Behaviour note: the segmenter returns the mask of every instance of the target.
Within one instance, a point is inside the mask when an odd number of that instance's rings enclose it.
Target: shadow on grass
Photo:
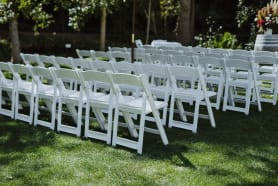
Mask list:
[[[24,151],[28,152],[29,151],[35,151],[38,147],[51,145],[55,143],[55,132],[42,127],[37,127],[31,126],[26,123],[23,123],[12,121],[8,118],[0,117],[1,122],[0,129],[0,141],[1,147],[0,145],[1,152],[5,152],[7,153],[17,151]]]

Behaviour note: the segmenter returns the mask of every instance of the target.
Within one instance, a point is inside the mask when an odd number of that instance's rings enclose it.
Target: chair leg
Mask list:
[[[175,98],[173,94],[171,97],[171,98],[169,115],[169,119],[168,124],[169,128],[172,128],[173,124],[174,110],[174,106]]]
[[[206,104],[207,109],[210,122],[212,127],[216,127],[214,116],[211,105],[209,98],[205,98]]]
[[[116,146],[117,142],[118,125],[119,115],[119,109],[116,107],[114,115],[114,120],[113,133],[112,142],[112,146]]]
[[[144,135],[145,119],[145,113],[141,113],[140,123],[139,130],[139,134],[137,146],[137,152],[138,154],[142,154],[143,142]]]
[[[90,111],[90,104],[88,103],[86,103],[85,118],[85,124],[84,131],[85,129],[84,133],[84,137],[86,137],[87,139],[88,135],[89,127]]]
[[[156,124],[160,134],[162,140],[164,145],[167,145],[169,143],[168,140],[167,136],[163,127],[163,125],[159,116],[159,114],[157,110],[153,109],[153,115],[155,119]]]
[[[195,101],[194,116],[193,115],[194,119],[193,117],[192,131],[193,133],[197,133],[197,129],[198,121],[199,113],[200,101],[198,100]]]

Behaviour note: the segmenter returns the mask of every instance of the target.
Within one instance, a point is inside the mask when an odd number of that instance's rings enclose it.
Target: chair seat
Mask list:
[[[201,100],[205,99],[203,91],[195,89],[187,89],[179,88],[174,92],[174,96],[177,98],[184,99],[188,99],[193,100],[191,99],[197,100],[195,99]],[[207,92],[207,96],[210,97],[215,96],[216,94],[215,92],[211,91],[205,91]]]
[[[14,85],[14,81],[12,80],[7,79],[4,81],[2,81],[1,86],[1,88],[8,88],[13,89]]]
[[[137,98],[132,100],[131,100],[127,102],[120,102],[118,105],[120,110],[122,110],[128,112],[135,112],[140,113],[142,111],[143,99],[144,98]],[[155,107],[157,109],[163,108],[165,105],[166,104],[162,101],[154,101]],[[151,107],[148,101],[146,103],[146,113],[150,113],[152,112]]]
[[[33,87],[32,82],[31,82],[22,81],[18,83],[17,90],[18,91],[30,93],[31,90],[32,92],[32,85]]]

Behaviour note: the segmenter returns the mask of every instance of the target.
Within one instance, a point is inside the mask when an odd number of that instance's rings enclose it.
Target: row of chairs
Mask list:
[[[58,119],[57,130],[80,135],[81,123],[82,107],[90,99],[104,93],[96,91],[102,89],[111,93],[111,81],[109,88],[101,86],[98,83],[103,80],[94,79],[94,83],[84,83],[81,77],[88,73],[90,75],[102,73],[103,78],[109,76],[110,72],[101,72],[93,70],[84,71],[73,69],[50,69],[43,67],[35,67],[20,65],[14,65],[7,63],[1,63],[1,69],[10,70],[15,77],[19,76],[13,80],[4,80],[4,74],[2,82],[14,82],[12,88],[8,90],[4,88],[7,83],[1,83],[1,93],[3,89],[12,97],[10,115],[12,117],[32,123],[33,111],[34,109],[34,124],[47,126],[54,129],[56,116],[56,102],[58,102],[57,121]],[[207,118],[209,118],[212,126],[215,126],[213,115],[209,98],[216,94],[211,91],[207,91],[205,85],[202,73],[200,67],[170,67],[158,65],[147,66],[148,72],[148,77],[145,81],[143,89],[150,93],[145,93],[147,97],[143,99],[144,94],[136,92],[132,94],[136,95],[141,101],[147,99],[153,99],[153,94],[155,97],[154,105],[151,102],[140,102],[128,93],[126,97],[131,100],[124,100],[121,93],[118,99],[127,105],[124,107],[119,107],[125,120],[129,123],[128,128],[133,137],[137,137],[131,115],[128,113],[134,110],[134,105],[139,111],[152,112],[154,117],[147,116],[140,119],[140,123],[146,119],[166,124],[167,107],[170,93],[171,97],[169,124],[170,127],[174,126],[191,130],[196,133],[198,121],[200,105],[205,104],[207,108],[208,114]],[[26,90],[23,95],[27,98],[30,106],[29,114],[19,117],[18,113],[19,97],[20,93],[17,87],[22,82],[29,84],[29,92]],[[85,128],[88,129],[89,110],[91,106],[93,111],[102,129],[111,129],[105,125],[105,120],[100,101],[86,106]],[[127,91],[126,86],[121,85],[126,83],[129,87],[138,86],[133,76],[138,78],[143,75],[137,76],[126,73],[122,73],[123,79],[122,81],[112,78],[114,83],[119,81],[119,88]],[[51,115],[51,121],[49,122],[38,119],[40,99],[44,99],[45,104]],[[76,128],[62,123],[63,102],[66,107],[77,124]],[[193,122],[189,123],[186,116],[190,114],[185,112],[183,106],[183,102],[192,104],[195,103],[195,109],[193,113]],[[139,153],[142,153],[138,146],[142,147],[142,143],[127,143],[123,143],[127,140],[119,140],[126,146],[137,149]],[[174,115],[175,107],[174,103],[176,103],[178,111],[182,121],[174,121]],[[72,89],[71,86],[67,86],[69,82],[79,82],[82,88]],[[91,134],[85,130],[85,136],[103,140],[103,137],[95,137],[100,135]],[[25,72],[24,77],[33,77],[33,83],[27,80],[26,82],[19,78]],[[162,121],[158,120],[158,108],[162,108]],[[108,121],[111,121],[111,107],[108,111]],[[49,86],[43,85],[43,82],[53,82],[54,84]],[[87,97],[83,98],[83,87]],[[152,129],[148,129],[148,131],[158,133]],[[115,104],[110,104],[115,109]],[[139,132],[143,130],[141,125]],[[164,138],[160,129],[160,135]],[[94,90],[93,95],[89,92]],[[142,103],[145,109],[142,110]],[[114,112],[118,114],[116,108]],[[161,124],[157,124],[158,129]],[[23,87],[27,88],[27,84]],[[132,90],[128,88],[128,92]],[[101,95],[101,99],[105,99]],[[115,87],[114,92],[117,92]],[[15,83],[19,81],[20,79],[20,83]],[[114,127],[115,132],[117,128]]]
[[[163,101],[154,100],[146,78],[143,74],[138,76],[129,74],[119,73],[102,72],[93,70],[86,71],[51,67],[52,68],[38,67],[33,67],[29,65],[13,64],[5,62],[0,62],[1,74],[1,104],[0,113],[15,119],[24,121],[32,124],[45,126],[54,129],[57,127],[57,131],[62,131],[80,136],[83,119],[85,117],[85,127],[84,136],[105,141],[108,144],[125,146],[136,150],[140,155],[142,152],[144,132],[150,132],[160,135],[164,145],[168,145],[168,140],[160,116],[159,110],[165,106]],[[118,135],[119,115],[122,115],[130,132],[131,136],[138,140],[131,140]],[[135,87],[141,91],[137,94],[133,93],[124,94],[121,90],[122,84]],[[94,89],[94,83],[101,82],[109,85],[109,90],[102,91]],[[146,115],[151,114],[156,127],[145,127]],[[95,130],[91,127],[90,122],[92,115],[96,118],[100,130]],[[49,111],[50,119],[42,114],[41,102],[44,101],[45,109]],[[132,114],[141,115],[139,126],[135,125]],[[78,83],[79,87],[75,89],[70,88],[68,85],[69,80]],[[73,119],[75,124],[66,120],[64,112],[68,112]],[[8,73],[14,77],[11,79],[7,79]],[[27,112],[19,107],[29,108]],[[24,106],[23,99],[28,102]],[[85,107],[85,115],[82,113]]]
[[[260,82],[259,89],[260,94],[262,102],[270,102],[275,106],[277,102],[277,88],[276,84],[277,80],[278,58],[276,52],[258,51],[237,50],[217,49],[210,49],[198,47],[194,47],[195,53],[173,54],[168,55],[164,54],[157,54],[139,53],[135,53],[135,61],[151,64],[156,63],[162,64],[177,65],[184,65],[193,61],[193,56],[198,56],[202,58],[208,58],[209,61],[213,61],[209,59],[209,58],[214,57],[216,61],[222,60],[233,59],[238,59],[254,63],[254,71],[257,75],[258,84]],[[118,51],[118,53],[122,53],[124,51]]]
[[[171,58],[176,62],[172,65],[195,67],[198,63],[205,69],[204,73],[206,82],[210,88],[216,92],[216,101],[212,102],[212,106],[219,110],[221,102],[224,98],[223,110],[231,109],[237,111],[244,112],[247,116],[249,113],[250,101],[246,101],[252,98],[252,102],[258,104],[260,110],[261,110],[260,101],[271,102],[276,105],[277,99],[277,72],[273,75],[269,75],[269,73],[258,72],[258,68],[254,68],[250,61],[234,58],[219,58],[208,56],[192,57],[181,55],[176,55]],[[93,61],[79,59],[78,67],[84,70],[89,69],[93,69],[103,71],[119,72],[139,74],[146,73],[150,69],[152,64],[148,64],[123,62],[104,62],[99,60]],[[229,71],[236,70],[241,72],[241,75],[245,70],[245,77],[239,76],[235,79],[231,73],[227,73],[227,69]],[[242,102],[246,103],[244,109],[237,109],[234,102]],[[262,80],[271,84],[270,88],[267,90],[265,87],[259,86],[263,83],[257,84]],[[263,56],[256,57],[259,66],[259,62],[265,62],[260,59],[268,59]],[[241,86],[233,86],[228,83],[234,82],[238,82],[241,81]],[[233,66],[233,61],[240,61],[237,63],[247,63],[245,64]],[[225,95],[223,92],[226,86],[226,90],[230,90]],[[263,96],[267,93],[266,89],[271,96],[265,97]],[[249,92],[251,90],[253,94],[245,94],[245,92]],[[157,67],[152,71],[157,71],[158,67]],[[160,65],[165,63],[156,63]],[[239,95],[243,93],[244,97]],[[250,78],[247,74],[251,74]],[[248,85],[253,85],[250,87],[246,86]],[[72,58],[70,61],[75,61]],[[226,105],[233,105],[231,107]],[[229,81],[226,79],[232,79]],[[238,89],[244,89],[242,90],[236,90]],[[253,74],[254,72],[258,73]]]

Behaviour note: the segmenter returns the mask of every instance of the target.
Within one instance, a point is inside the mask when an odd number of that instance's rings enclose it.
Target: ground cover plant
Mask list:
[[[78,138],[72,135],[54,132],[43,127],[35,127],[22,122],[10,120],[9,118],[0,116],[0,185],[191,185],[231,185],[278,185],[278,111],[277,107],[270,104],[263,104],[263,112],[258,112],[256,106],[251,107],[250,115],[228,111],[214,111],[217,128],[211,128],[207,120],[200,120],[197,134],[179,129],[166,129],[170,144],[167,146],[163,146],[158,136],[145,134],[144,142],[143,155],[137,155],[135,151],[119,147],[111,147],[100,141]]]

